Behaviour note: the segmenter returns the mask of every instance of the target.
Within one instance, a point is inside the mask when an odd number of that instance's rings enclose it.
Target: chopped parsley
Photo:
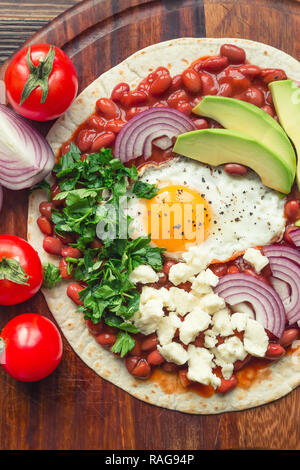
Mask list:
[[[50,263],[47,263],[43,264],[43,282],[42,287],[50,289],[54,287],[58,283],[62,280],[62,277],[61,277],[59,268]]]

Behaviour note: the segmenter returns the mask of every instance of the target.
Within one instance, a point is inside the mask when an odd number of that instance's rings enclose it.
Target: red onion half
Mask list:
[[[292,229],[287,233],[295,245],[296,247],[300,247],[300,229],[296,227]]]
[[[142,156],[146,159],[150,158],[152,151],[152,142],[164,136],[169,139],[170,144],[169,147],[164,138],[164,150],[173,146],[172,138],[176,137],[180,134],[191,131],[196,129],[196,127],[191,119],[181,112],[172,108],[162,107],[156,107],[142,112],[130,119],[127,124],[123,126],[117,137],[114,150],[115,156],[125,163],[132,159]]]
[[[0,184],[7,188],[17,190],[31,187],[45,178],[53,168],[55,161],[54,155],[50,146],[44,137],[26,120],[5,106],[0,105]]]
[[[234,305],[243,302],[249,302],[253,307],[255,314],[255,319],[263,325],[267,329],[277,337],[281,337],[285,327],[286,316],[283,304],[277,292],[270,286],[263,281],[252,276],[242,273],[230,274],[221,277],[215,291],[222,298],[230,305]]]
[[[283,301],[285,308],[287,317],[290,325],[300,321],[300,254],[297,249],[283,245],[276,244],[263,247],[263,254],[269,258],[269,264],[273,277],[286,284],[289,290],[289,295],[287,298],[287,289],[282,283],[280,284],[272,282],[274,287]]]

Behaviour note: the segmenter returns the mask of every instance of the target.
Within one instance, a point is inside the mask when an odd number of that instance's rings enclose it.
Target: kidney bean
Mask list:
[[[142,341],[141,346],[142,351],[149,351],[152,349],[156,348],[159,342],[156,334],[149,336],[148,338]]]
[[[194,123],[198,130],[199,129],[205,129],[209,128],[209,125],[206,119],[202,118],[201,118],[194,120]]]
[[[247,268],[243,270],[244,274],[250,275],[268,284],[268,282],[265,278],[265,277],[257,273],[252,269],[251,268]]]
[[[171,91],[175,91],[182,87],[182,76],[180,73],[179,75],[175,75],[171,80],[171,85],[170,87]]]
[[[157,77],[153,82],[150,87],[150,91],[151,95],[156,96],[160,96],[166,92],[169,88],[171,86],[172,80],[170,76],[168,71],[168,73],[162,74]]]
[[[227,57],[230,64],[240,64],[244,63],[246,59],[246,55],[244,49],[232,44],[223,44],[220,49],[220,55],[223,57]]]
[[[272,117],[274,117],[275,114],[274,113],[272,106],[268,105],[264,105],[266,106],[262,106],[261,109],[267,113]]]
[[[125,360],[125,365],[129,373],[133,372],[132,371],[136,366],[140,359],[140,357],[136,356],[127,356]]]
[[[246,358],[243,360],[239,360],[235,361],[234,366],[234,372],[235,372],[241,369],[247,363],[251,360],[251,355],[249,354],[247,354]],[[241,339],[242,342],[243,340],[243,338],[239,338]]]
[[[74,242],[74,237],[70,234],[56,234],[56,236],[62,243],[62,244],[66,245]]]
[[[102,148],[106,148],[111,146],[115,140],[115,134],[112,132],[103,132],[105,133],[100,134],[94,141],[91,147],[91,151],[93,152],[97,152]]]
[[[70,149],[70,144],[71,143],[67,142],[63,144],[61,148],[61,152],[60,152],[62,156],[67,153]]]
[[[225,68],[226,67],[227,67],[229,62],[227,57],[225,56],[223,57],[213,57],[206,60],[203,65],[203,69],[208,72],[213,73],[219,72]]]
[[[160,285],[164,285],[166,282],[168,278],[166,274],[164,273],[160,273],[160,275],[159,279],[156,284]]]
[[[182,82],[184,86],[189,92],[194,93],[200,93],[202,87],[201,80],[199,75],[196,71],[191,68],[186,70],[182,73]]]
[[[279,69],[266,68],[261,70],[261,77],[262,77],[265,84],[269,84],[271,82],[281,80],[286,80],[287,78],[286,74],[283,70]]]
[[[193,64],[192,67],[197,73],[198,73],[204,70],[204,62],[203,60],[199,60],[199,61]]]
[[[135,345],[131,351],[129,351],[129,354],[132,356],[141,356],[142,352],[141,346],[141,342],[137,339],[135,339]]]
[[[201,82],[202,86],[202,94],[205,95],[216,95],[218,91],[217,87],[215,83],[214,79],[209,73],[205,72],[201,72],[200,75]]]
[[[60,273],[63,279],[72,279],[72,273],[68,273],[68,264],[65,258],[61,258],[61,259],[59,263],[59,267]]]
[[[168,260],[164,262],[163,267],[163,272],[168,275],[171,267],[176,264],[176,261],[172,260]]]
[[[116,341],[116,335],[104,332],[101,332],[96,338],[96,340],[100,345],[105,346],[109,346],[109,347],[113,346]]]
[[[64,200],[54,200],[55,196],[61,192],[60,188],[58,184],[54,183],[51,188],[51,193],[52,203],[54,207],[59,207],[63,205],[64,204]]]
[[[144,379],[149,377],[151,373],[151,368],[146,359],[140,359],[137,364],[133,369],[131,372],[132,375],[140,378],[144,378]]]
[[[242,73],[240,73],[236,67],[228,67],[228,68],[219,74],[218,79],[219,84],[226,83],[230,83],[232,87],[232,95],[236,95],[237,94],[242,93],[248,89],[251,85],[251,83],[249,79],[245,77]]]
[[[76,248],[72,247],[63,247],[61,251],[61,255],[64,257],[77,258],[81,258],[82,256],[82,254],[80,250]]]
[[[91,248],[96,249],[102,249],[103,245],[101,241],[98,239],[94,239],[91,243],[91,245],[90,243]]]
[[[145,111],[149,109],[149,106],[144,106],[142,107],[133,107],[126,112],[126,119],[129,120],[133,117],[140,113],[141,112]]]
[[[177,110],[178,110],[185,114],[189,116],[192,112],[192,107],[190,103],[185,101],[184,101],[177,103]]]
[[[290,236],[289,237],[289,233],[290,231],[295,229],[295,226],[293,225],[288,225],[285,230],[285,232],[283,236],[284,240],[289,243],[294,245],[294,243]]]
[[[122,128],[126,123],[125,121],[118,119],[120,120],[112,120],[107,122],[106,129],[108,131],[110,131],[116,134],[119,133]]]
[[[167,372],[175,372],[178,370],[179,366],[173,363],[168,362],[164,362],[162,365],[162,369]]]
[[[141,90],[137,91],[133,91],[123,95],[122,99],[121,97],[121,102],[123,106],[128,107],[136,106],[141,105],[146,103],[148,99],[148,94],[144,91]]]
[[[90,320],[89,318],[87,321],[86,319],[86,324],[89,330],[92,334],[96,336],[100,334],[101,333],[103,329],[103,325],[102,321],[101,321],[97,323],[92,322],[91,318]]]
[[[75,304],[83,306],[84,305],[82,300],[80,300],[79,293],[85,288],[78,283],[70,283],[67,288],[67,294],[68,296]]]
[[[235,375],[232,375],[230,379],[224,379],[222,376],[221,380],[221,384],[216,388],[216,391],[222,394],[225,394],[237,386],[238,382],[238,381]]]
[[[231,84],[229,83],[221,83],[219,87],[218,96],[231,97],[233,93],[233,89]]]
[[[53,228],[51,223],[49,219],[44,216],[40,216],[37,220],[37,224],[41,232],[46,235],[52,235],[53,231]]]
[[[298,339],[299,335],[299,329],[295,328],[291,328],[284,331],[280,339],[279,340],[279,344],[284,347],[286,347],[290,346],[293,342],[294,341]]]
[[[147,356],[147,360],[150,365],[158,365],[162,364],[165,360],[164,358],[157,349],[155,349]]]
[[[264,101],[264,96],[262,92],[258,89],[254,87],[250,87],[245,91],[243,95],[243,99],[247,102],[257,106],[259,107],[263,105]]]
[[[185,388],[189,386],[192,383],[187,377],[188,370],[186,369],[180,369],[178,373],[179,378],[181,385]]]
[[[289,200],[285,205],[285,215],[289,221],[293,222],[297,220],[300,216],[300,213],[299,202],[295,200]]]
[[[95,115],[90,116],[87,121],[88,126],[99,132],[103,131],[105,129],[106,125],[106,120],[94,114]]]
[[[57,238],[50,236],[46,236],[44,239],[43,243],[43,247],[46,252],[50,254],[58,255],[58,257],[61,253],[62,248],[63,246],[61,241]]]
[[[97,110],[107,119],[115,119],[119,118],[120,114],[120,111],[118,107],[111,99],[107,98],[101,98],[97,100],[96,105]]]
[[[175,108],[176,108],[179,102],[186,101],[188,102],[189,101],[189,97],[185,91],[181,89],[175,91],[167,98],[167,102],[168,106]]]
[[[47,219],[51,220],[52,211],[54,207],[53,203],[48,202],[44,201],[42,202],[41,202],[39,206],[39,210],[42,216],[46,217]]]
[[[226,164],[224,167],[225,172],[231,175],[236,175],[243,176],[247,174],[247,167],[244,166],[239,164],[231,163],[230,164]]]
[[[285,349],[280,344],[274,343],[269,343],[265,356],[268,359],[274,360],[278,359],[284,355],[285,353]]]
[[[204,347],[205,341],[205,336],[204,332],[200,332],[193,343],[196,347]]]
[[[117,84],[112,91],[111,95],[111,99],[114,101],[118,102],[122,100],[123,95],[129,93],[130,89],[129,85],[126,83],[122,82],[122,83]]]
[[[271,92],[268,91],[266,95],[266,100],[267,104],[272,105],[273,105],[273,101]]]
[[[227,274],[227,267],[226,263],[215,263],[210,266],[210,268],[213,272],[213,273],[219,277],[221,277]]]
[[[238,267],[235,265],[232,265],[228,266],[228,274],[240,273],[238,272],[240,272]]]
[[[143,81],[138,85],[137,89],[138,91],[142,91],[147,93],[147,96],[150,92],[150,88],[151,84],[149,83],[147,83],[149,82],[145,80]]]
[[[97,133],[94,129],[83,129],[77,134],[76,138],[76,142],[78,147],[81,151],[82,152],[86,152],[90,149],[92,144],[96,137]]]
[[[260,67],[250,64],[243,64],[245,65],[241,65],[238,69],[241,73],[247,77],[251,78],[255,77],[259,75],[261,71]]]

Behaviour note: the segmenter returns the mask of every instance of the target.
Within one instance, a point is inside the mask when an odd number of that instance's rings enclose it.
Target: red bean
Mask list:
[[[144,106],[140,107],[133,107],[126,112],[126,119],[128,120],[135,116],[141,112],[145,111],[149,109],[149,106]]]
[[[268,359],[274,360],[278,359],[284,355],[285,353],[285,349],[280,344],[274,343],[269,343],[265,357]]]
[[[81,151],[82,152],[86,152],[90,149],[92,144],[96,137],[97,133],[94,129],[83,129],[77,134],[76,141],[77,145]]]
[[[96,106],[99,112],[107,119],[114,119],[119,118],[120,114],[120,111],[116,104],[110,99],[108,98],[101,98],[96,102]]]
[[[199,129],[205,129],[209,128],[209,125],[206,119],[202,118],[201,118],[194,120],[194,123],[198,130]]]
[[[174,75],[176,76],[172,77],[172,80],[170,89],[173,91],[175,91],[182,87],[182,75],[180,74],[178,75]]]
[[[254,87],[250,87],[245,91],[243,95],[243,99],[247,102],[257,106],[259,107],[263,105],[264,101],[264,96],[262,92],[258,89]]]
[[[177,103],[177,110],[180,111],[185,114],[189,116],[192,112],[192,108],[191,104],[185,101],[184,101]]]
[[[63,234],[65,235],[60,234],[56,234],[56,236],[62,243],[62,244],[66,245],[74,242],[74,237],[70,234]]]
[[[203,69],[208,72],[213,73],[219,72],[229,65],[228,64],[228,58],[224,56],[225,57],[213,57],[206,60],[203,65]]]
[[[164,285],[166,283],[167,279],[167,275],[164,273],[160,273],[160,276],[158,281],[157,282],[158,285]]]
[[[120,120],[111,120],[107,122],[106,129],[108,131],[110,131],[116,134],[119,133],[122,128],[126,123],[125,121],[118,119]]]
[[[136,366],[140,359],[140,357],[136,356],[128,356],[127,358],[126,356],[125,363],[126,367],[129,373],[133,372],[132,371]]]
[[[176,108],[179,102],[185,101],[189,101],[189,97],[185,91],[180,89],[171,94],[167,99],[167,104],[171,107]]]
[[[51,223],[49,219],[44,216],[40,216],[37,220],[37,224],[41,232],[46,235],[52,235],[53,231],[53,228]]]
[[[39,206],[39,210],[42,216],[46,217],[47,219],[51,220],[52,212],[54,206],[52,203],[44,201],[45,202],[41,202]]]
[[[247,174],[247,167],[244,166],[239,164],[231,163],[230,164],[226,164],[224,167],[225,172],[231,175],[238,175],[243,176]]]
[[[238,267],[234,265],[232,265],[228,267],[228,273],[231,274],[238,273],[240,272]]]
[[[235,375],[232,375],[230,379],[227,379],[221,378],[221,383],[216,389],[216,391],[222,394],[225,394],[237,386],[238,382],[238,381]]]
[[[248,275],[255,277],[255,278],[260,280],[266,283],[268,283],[267,279],[263,276],[257,273],[252,269],[248,268],[245,268],[243,272]]]
[[[156,348],[155,350],[150,353],[147,357],[147,360],[150,365],[158,365],[162,364],[165,360],[164,358]]]
[[[168,362],[164,362],[162,365],[162,369],[165,371],[170,373],[175,372],[178,370],[178,365],[177,365],[173,363]]]
[[[181,384],[184,388],[188,387],[191,383],[191,381],[187,378],[187,374],[188,370],[186,369],[180,369],[178,373]]]
[[[131,351],[129,351],[129,354],[132,356],[141,356],[142,352],[141,347],[141,342],[137,339],[135,339],[135,345]]]
[[[235,372],[241,369],[244,365],[250,361],[252,356],[249,354],[247,354],[246,358],[243,360],[239,360],[235,361],[234,366],[234,372]],[[242,340],[243,340],[243,338],[239,338]]]
[[[233,89],[231,83],[221,83],[219,87],[218,96],[231,97],[233,93]]]
[[[220,55],[223,57],[227,57],[230,64],[240,64],[244,63],[246,59],[246,55],[244,49],[232,44],[223,44],[220,49]]]
[[[235,67],[228,67],[228,68],[219,74],[218,79],[219,84],[228,83],[230,83],[232,87],[232,96],[241,93],[245,92],[251,85],[250,79],[246,77]]]
[[[58,184],[54,183],[51,188],[51,193],[52,203],[54,207],[59,207],[63,205],[64,204],[64,200],[54,200],[55,196],[61,192],[60,188]]]
[[[269,84],[271,82],[281,80],[286,80],[287,78],[286,74],[283,70],[279,69],[275,69],[267,68],[261,70],[261,75],[265,84]]]
[[[70,149],[70,144],[71,143],[67,142],[63,144],[61,148],[61,154],[62,156],[67,153]]]
[[[105,129],[106,125],[106,120],[96,115],[93,115],[89,117],[87,121],[88,126],[99,132],[103,131]]]
[[[100,334],[102,332],[103,328],[103,324],[101,321],[98,323],[93,323],[91,319],[87,319],[89,320],[86,320],[86,324],[89,330],[92,334],[96,336]]]
[[[150,87],[150,91],[151,95],[156,96],[160,96],[166,92],[169,88],[171,86],[172,80],[170,76],[168,71],[168,73],[162,74],[157,77],[153,82]]]
[[[111,99],[114,101],[119,102],[122,98],[124,94],[129,93],[130,89],[129,85],[126,83],[122,82],[115,86],[111,94]]]
[[[103,245],[101,241],[98,239],[94,239],[91,243],[91,245],[90,243],[91,248],[96,249],[102,249]]]
[[[115,134],[112,132],[105,132],[101,134],[94,140],[91,149],[92,152],[97,152],[102,148],[106,148],[111,146],[115,140]]]
[[[132,375],[141,378],[147,378],[150,376],[151,372],[151,368],[146,359],[140,359],[136,366],[134,368],[131,372]]]
[[[164,262],[163,267],[163,272],[168,275],[171,267],[176,264],[176,261],[170,260],[168,260]]]
[[[61,253],[62,248],[63,246],[61,241],[57,238],[50,236],[44,237],[43,246],[44,249],[47,253],[59,256]]]
[[[126,107],[131,107],[141,105],[146,103],[148,99],[148,95],[145,91],[139,90],[141,91],[135,91],[124,94],[122,98],[121,99],[121,103]]]
[[[68,264],[65,258],[61,258],[59,265],[59,267],[60,273],[63,279],[72,279],[72,273],[69,273],[68,270]]]
[[[200,77],[198,73],[194,70],[190,68],[190,69],[185,70],[182,75],[182,81],[184,86],[189,92],[194,93],[200,93],[202,86]]]
[[[100,333],[96,338],[96,340],[100,345],[105,346],[113,346],[116,341],[116,335],[104,332],[102,333]]]
[[[290,220],[288,221],[293,222],[297,220],[300,216],[299,202],[295,200],[289,200],[285,205],[285,216]]]
[[[238,69],[241,73],[247,77],[251,77],[249,78],[255,77],[259,75],[261,71],[260,67],[250,64],[243,64],[245,65],[241,65]]]
[[[206,72],[202,72],[201,71],[200,76],[202,87],[202,94],[205,95],[216,95],[218,91],[217,87],[214,80],[213,76]]]
[[[142,351],[149,351],[152,349],[156,348],[156,347],[158,344],[158,339],[156,335],[156,334],[150,336],[141,343],[141,347]]]
[[[84,305],[82,300],[80,300],[79,293],[85,288],[78,283],[70,283],[67,288],[67,294],[68,296],[75,304],[83,306]]]
[[[216,276],[220,277],[225,275],[226,273],[227,275],[227,267],[226,263],[216,263],[212,265],[211,264],[210,268]]]
[[[76,248],[72,247],[63,247],[61,251],[61,255],[64,257],[77,258],[81,258],[82,256],[82,254],[80,250]]]
[[[294,341],[298,339],[299,335],[299,329],[295,328],[292,328],[285,330],[280,339],[279,340],[279,344],[284,347],[286,347],[290,346],[293,342]]]
[[[272,117],[276,116],[275,115],[275,114],[273,110],[272,106],[268,105],[264,105],[266,106],[262,106],[261,109],[267,113]]]
[[[204,347],[205,343],[205,336],[204,332],[200,332],[202,333],[199,333],[195,340],[193,344],[197,347]]]

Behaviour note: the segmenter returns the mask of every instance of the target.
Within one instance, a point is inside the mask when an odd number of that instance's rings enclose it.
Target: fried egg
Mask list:
[[[188,261],[194,256],[205,256],[208,263],[227,260],[236,257],[250,247],[262,246],[280,239],[285,227],[284,207],[285,199],[277,192],[264,186],[256,173],[249,169],[246,176],[232,176],[225,172],[223,166],[213,167],[182,157],[177,157],[171,161],[156,167],[147,164],[141,169],[140,180],[158,186],[158,194],[150,200],[140,199],[132,195],[128,203],[128,213],[133,219],[129,234],[133,238],[150,234],[153,246],[165,247],[167,257]]]

